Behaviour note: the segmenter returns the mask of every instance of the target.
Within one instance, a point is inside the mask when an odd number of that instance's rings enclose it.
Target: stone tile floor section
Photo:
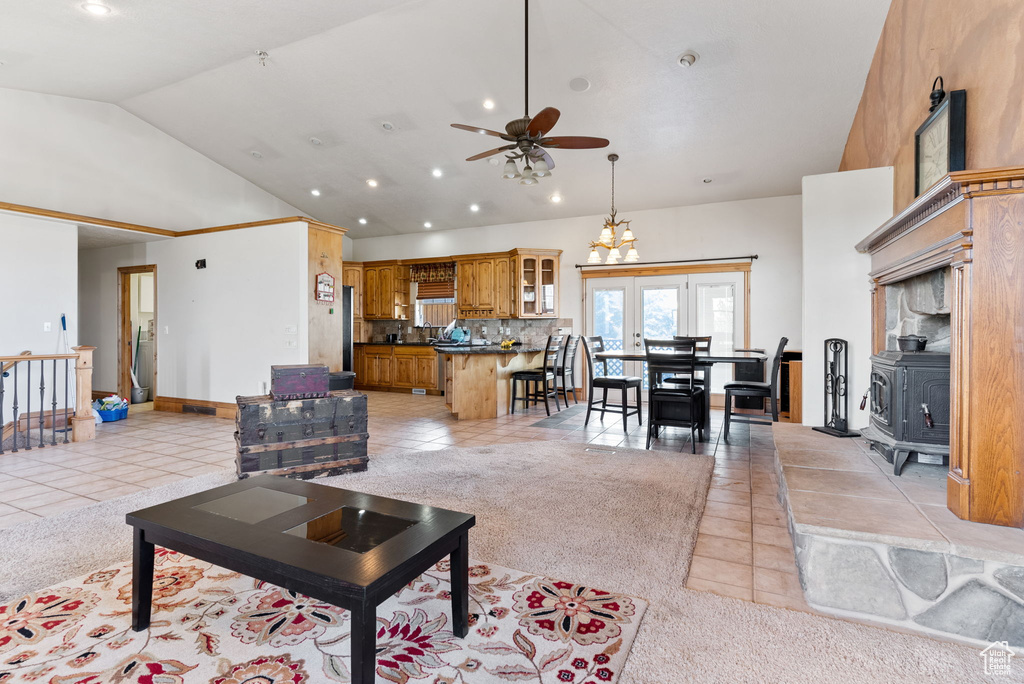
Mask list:
[[[127,420],[98,425],[95,441],[7,453],[0,457],[0,528],[194,476],[234,467],[234,421],[205,416],[145,411],[133,406]],[[696,445],[699,453],[714,454],[716,464],[687,586],[747,600],[807,610],[797,578],[790,536],[778,499],[778,484],[774,473],[772,432],[770,427],[735,425],[729,445],[719,440],[723,413],[715,411],[712,418],[712,441]],[[439,450],[449,446],[468,447],[515,441],[558,440],[612,447],[645,448],[646,428],[631,417],[625,434],[620,418],[608,413],[602,423],[595,414],[586,428],[584,406],[576,405],[547,417],[541,405],[493,420],[455,421],[439,397],[369,392],[369,453],[376,457],[407,450]],[[688,431],[668,429],[652,448],[690,453]]]
[[[895,476],[891,465],[859,438],[833,438],[800,425],[778,424],[774,432],[789,502],[798,531],[888,543],[883,537],[892,538],[900,545],[921,550],[961,553],[966,556],[1024,565],[1024,530],[959,520],[946,506],[946,466],[909,462],[899,476]],[[819,532],[809,528],[828,528]]]

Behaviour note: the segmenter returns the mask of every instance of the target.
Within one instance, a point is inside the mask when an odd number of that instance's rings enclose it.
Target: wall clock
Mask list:
[[[950,172],[964,170],[966,166],[966,90],[957,90],[950,93],[930,114],[915,133],[915,196],[919,195]]]

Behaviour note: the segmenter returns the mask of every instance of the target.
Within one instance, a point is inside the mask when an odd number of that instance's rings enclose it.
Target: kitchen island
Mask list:
[[[539,358],[544,350],[543,346],[518,345],[506,350],[497,345],[476,346],[462,345],[458,346],[438,345],[434,350],[444,357],[444,390],[446,406],[458,420],[494,418],[508,414],[511,389],[511,377],[514,372],[531,368],[539,365]]]

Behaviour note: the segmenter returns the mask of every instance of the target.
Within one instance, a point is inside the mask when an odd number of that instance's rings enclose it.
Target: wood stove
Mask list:
[[[948,463],[950,430],[950,355],[946,353],[921,352],[883,351],[871,358],[872,369],[869,393],[870,405],[870,426],[861,432],[873,449],[894,465],[894,474],[900,475],[905,463],[912,458],[921,462]]]

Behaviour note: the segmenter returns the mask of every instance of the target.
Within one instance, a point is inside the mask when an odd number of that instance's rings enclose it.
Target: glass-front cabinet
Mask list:
[[[557,317],[558,307],[559,265],[561,250],[518,250],[513,250],[514,262],[517,266],[516,283],[518,317],[524,318],[537,317]]]

